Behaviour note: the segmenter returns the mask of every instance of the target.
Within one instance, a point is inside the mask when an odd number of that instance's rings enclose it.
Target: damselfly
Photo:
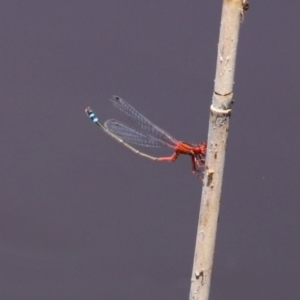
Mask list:
[[[203,167],[205,162],[206,149],[207,145],[204,141],[199,144],[192,144],[177,140],[168,133],[157,126],[150,121],[119,96],[113,96],[110,100],[113,102],[114,106],[123,112],[131,121],[139,126],[141,130],[139,131],[128,126],[116,120],[112,119],[107,120],[104,124],[102,124],[91,109],[90,107],[86,108],[85,112],[94,123],[102,128],[102,130],[135,153],[146,158],[156,161],[167,161],[172,162],[176,160],[180,154],[183,154],[191,156],[192,167],[192,171],[196,176],[200,177],[198,173],[201,171],[197,168]],[[154,157],[140,151],[128,144],[133,144],[148,147],[153,147],[168,146],[176,151],[170,156],[166,157]]]

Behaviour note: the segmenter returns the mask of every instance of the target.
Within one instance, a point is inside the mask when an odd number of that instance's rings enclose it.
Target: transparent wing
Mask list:
[[[154,124],[140,113],[124,100],[121,98],[117,96],[113,96],[110,100],[112,101],[115,107],[116,107],[124,113],[130,120],[138,125],[143,131],[148,133],[154,139],[156,139],[172,147],[178,144],[178,141],[174,138],[171,135]]]
[[[163,143],[158,140],[144,134],[134,129],[127,126],[127,125],[123,124],[118,121],[112,119],[108,120],[104,123],[105,128],[111,133],[120,138],[125,142],[137,145],[148,147],[160,147],[165,144]]]

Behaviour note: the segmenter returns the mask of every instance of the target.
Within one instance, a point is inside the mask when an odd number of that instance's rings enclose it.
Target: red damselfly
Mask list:
[[[191,156],[192,167],[192,171],[196,176],[200,177],[198,173],[201,171],[197,168],[203,167],[205,162],[206,148],[206,143],[202,142],[199,144],[192,144],[177,140],[168,133],[157,126],[150,121],[119,96],[114,96],[110,99],[116,108],[122,111],[131,121],[140,127],[141,131],[132,128],[116,120],[112,119],[107,120],[104,124],[102,124],[91,109],[90,107],[86,108],[85,112],[94,123],[99,126],[109,135],[121,143],[135,153],[146,158],[156,161],[167,161],[172,162],[176,160],[180,154],[183,154]],[[128,144],[133,144],[148,147],[153,147],[168,146],[176,151],[170,156],[166,157],[154,157],[140,151]]]

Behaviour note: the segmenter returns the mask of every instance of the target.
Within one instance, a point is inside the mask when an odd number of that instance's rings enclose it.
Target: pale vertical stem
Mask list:
[[[193,268],[191,280],[190,300],[208,300],[209,296],[211,277],[216,236],[222,184],[229,124],[232,104],[234,77],[238,38],[240,23],[243,16],[242,5],[245,0],[223,0],[223,5],[218,49],[215,82],[212,104],[210,110],[210,115],[208,137],[208,144],[206,160],[206,169],[204,177],[204,184],[202,192],[199,221],[198,224]]]

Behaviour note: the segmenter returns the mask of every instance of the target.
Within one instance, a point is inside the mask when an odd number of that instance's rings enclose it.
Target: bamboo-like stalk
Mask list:
[[[233,100],[233,87],[239,28],[244,16],[243,8],[245,5],[245,0],[223,0],[223,5],[218,49],[214,91],[210,113],[206,162],[206,169],[204,177],[204,183],[202,194],[196,241],[193,270],[191,279],[190,300],[208,300],[209,296],[215,244],[218,218],[221,195],[226,148],[231,111]]]

